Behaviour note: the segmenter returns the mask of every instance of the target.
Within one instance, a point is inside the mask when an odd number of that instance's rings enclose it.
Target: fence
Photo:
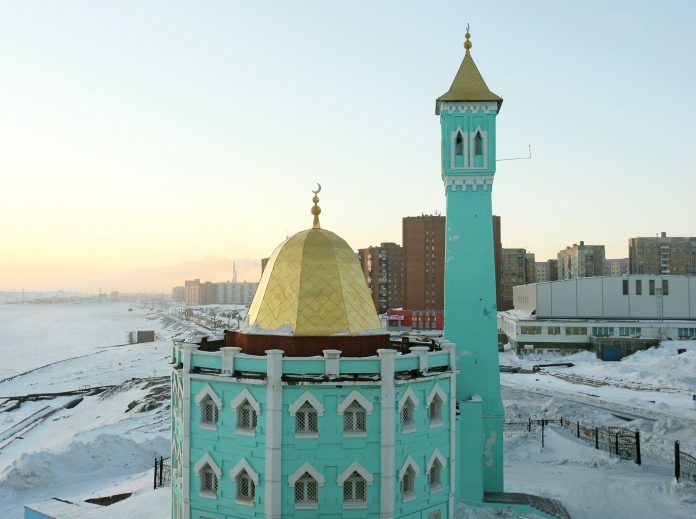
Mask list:
[[[154,471],[154,489],[160,488],[170,484],[171,482],[171,457],[164,458],[163,456],[159,458],[155,458]]]
[[[633,431],[619,427],[610,427],[606,428],[590,427],[562,418],[558,420],[538,419],[534,420],[530,419],[526,422],[511,422],[505,423],[505,432],[513,433],[541,431],[542,448],[544,444],[544,430],[547,425],[557,424],[571,432],[575,437],[591,445],[596,449],[608,452],[611,456],[615,456],[625,460],[631,460],[640,465],[641,463],[640,436],[639,431]]]
[[[677,439],[675,442],[674,467],[674,475],[677,480],[684,479],[692,482],[696,482],[696,457],[680,451],[680,443]]]

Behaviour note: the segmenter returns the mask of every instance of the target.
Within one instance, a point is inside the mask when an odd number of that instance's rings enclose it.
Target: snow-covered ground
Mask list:
[[[203,325],[239,307],[199,307],[195,321],[182,319],[181,307],[151,308],[124,303],[32,304],[0,305],[0,350],[5,361],[0,370],[0,397],[73,390],[86,387],[113,386],[98,394],[68,395],[46,400],[26,401],[18,409],[0,413],[0,519],[21,517],[23,505],[55,497],[74,501],[129,492],[134,495],[111,506],[85,509],[80,518],[128,517],[163,519],[170,516],[169,488],[151,491],[153,458],[170,454],[168,363],[172,337],[187,338],[210,333]],[[502,374],[504,400],[508,421],[526,421],[528,417],[564,417],[594,425],[620,425],[641,431],[644,463],[640,467],[629,461],[619,461],[574,440],[561,429],[548,428],[544,449],[536,433],[505,437],[506,490],[560,499],[574,518],[631,517],[696,517],[696,487],[674,482],[671,476],[671,450],[674,439],[679,439],[685,452],[696,452],[696,414],[690,404],[696,367],[696,345],[674,342],[652,351],[638,353],[618,363],[603,363],[587,354],[572,355],[573,368],[549,368],[548,372],[529,374]],[[525,517],[509,509],[458,508],[458,518]],[[511,352],[501,353],[501,364],[529,367],[540,362],[559,361],[559,357],[517,359]],[[156,342],[127,346],[127,331],[155,329]],[[16,428],[50,413],[18,436],[12,434]],[[687,352],[677,356],[676,347],[687,347]],[[576,384],[558,375],[574,375]]]

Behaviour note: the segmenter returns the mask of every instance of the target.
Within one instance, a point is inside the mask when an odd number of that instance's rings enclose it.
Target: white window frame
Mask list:
[[[195,402],[199,408],[200,415],[199,426],[204,429],[217,430],[222,409],[222,401],[214,391],[210,385],[206,384],[197,394],[195,398]],[[206,399],[208,399],[217,407],[217,420],[214,422],[208,422],[203,420],[204,414],[204,407]]]
[[[431,493],[438,492],[442,490],[444,486],[442,482],[442,476],[445,470],[446,470],[447,462],[446,458],[442,455],[440,451],[436,448],[433,452],[428,461],[426,465],[426,471],[428,482],[428,487]],[[436,462],[439,466],[440,472],[439,484],[432,486],[430,482],[430,473]]]
[[[402,431],[405,434],[414,432],[416,428],[415,419],[415,413],[419,405],[419,401],[412,387],[408,387],[402,396],[398,404],[399,421],[401,425]],[[413,411],[412,422],[404,424],[403,420],[403,416],[402,412],[403,408],[409,401]]]
[[[222,472],[219,467],[208,453],[205,453],[194,466],[195,472],[199,475],[199,479],[202,477],[201,472],[207,467],[211,469],[216,478],[216,492],[214,493],[200,490],[200,484],[199,487],[199,496],[208,499],[217,499],[217,492],[219,488]]]
[[[435,383],[426,400],[426,406],[428,417],[429,427],[434,428],[442,426],[444,422],[444,418],[445,414],[443,409],[447,401],[447,396],[446,394],[439,384]],[[440,415],[439,419],[432,420],[430,414],[430,407],[436,396],[438,397],[440,402]]]
[[[402,467],[399,472],[399,487],[402,497],[402,501],[406,502],[416,499],[416,478],[420,469],[411,455],[409,455],[406,459]],[[413,473],[413,488],[411,492],[404,494],[402,484],[404,476],[410,468]]]
[[[356,404],[360,406],[365,413],[365,431],[355,430],[345,430],[345,416],[343,422],[343,437],[367,437],[367,416],[373,412],[373,404],[363,395],[354,389],[339,405],[337,411],[339,416],[344,416],[346,412],[354,412],[349,409]]]
[[[235,422],[235,433],[239,435],[251,436],[255,436],[258,426],[258,422],[261,412],[261,407],[258,401],[253,396],[249,390],[246,388],[236,396],[232,401],[231,406],[237,416]],[[243,428],[239,426],[239,416],[241,409],[244,404],[248,404],[256,414],[256,427],[250,428]]]
[[[259,475],[248,462],[247,460],[243,458],[237,464],[230,472],[230,478],[235,481],[237,487],[239,483],[238,477],[243,473],[246,473],[254,485],[254,495],[251,500],[243,499],[239,499],[239,489],[238,487],[235,495],[235,503],[253,507],[256,499],[256,490],[258,489],[259,481]]]
[[[295,487],[298,481],[304,477],[306,473],[317,482],[317,502],[295,502],[294,504],[296,509],[317,509],[319,501],[319,488],[324,486],[325,480],[324,476],[308,462],[303,463],[296,471],[288,476],[288,484],[293,490],[293,500],[295,500]]]
[[[319,438],[319,417],[323,416],[324,412],[324,407],[318,399],[309,391],[305,391],[298,399],[289,406],[289,414],[295,418],[295,438]],[[317,432],[309,431],[297,431],[297,419],[296,415],[305,404],[309,404],[313,408],[317,415]]]
[[[341,473],[337,479],[338,486],[342,488],[345,482],[352,477],[355,472],[365,481],[365,501],[347,501],[343,500],[343,509],[362,509],[367,508],[368,486],[374,482],[374,476],[368,471],[358,462],[354,461]],[[342,490],[340,495],[343,496]]]

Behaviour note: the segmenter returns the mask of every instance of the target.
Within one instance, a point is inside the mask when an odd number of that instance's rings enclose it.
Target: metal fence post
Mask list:
[[[576,430],[576,434],[577,438],[580,438],[580,424],[578,420]]]
[[[529,417],[528,420],[528,432],[531,432],[531,417]]]
[[[541,443],[542,449],[544,446],[544,432],[545,428],[544,425],[544,421],[542,418],[541,427]]]
[[[595,427],[595,448],[598,449],[599,449],[599,432],[598,427]]]
[[[153,482],[153,489],[156,489],[157,487],[157,459],[155,456],[154,472],[153,477],[154,481]]]
[[[674,453],[675,458],[674,465],[674,474],[677,481],[679,481],[680,477],[680,444],[679,440],[675,440]]]
[[[619,436],[618,431],[615,436],[615,448],[617,457],[619,457],[620,459],[619,448]]]
[[[160,458],[160,473],[159,475],[160,485],[163,486],[163,459],[165,458],[161,457]]]
[[[560,424],[562,428],[563,426],[563,418],[561,415],[560,420]]]
[[[638,430],[635,431],[636,452],[636,458],[635,462],[640,465],[641,465],[641,460],[640,439],[640,435]]]

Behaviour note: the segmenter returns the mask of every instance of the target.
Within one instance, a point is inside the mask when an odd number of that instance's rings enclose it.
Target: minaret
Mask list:
[[[445,185],[447,208],[445,287],[445,338],[455,343],[458,361],[457,398],[460,410],[460,450],[457,456],[457,474],[462,499],[478,499],[481,492],[499,492],[503,490],[503,409],[500,394],[499,368],[497,344],[497,318],[491,198],[496,162],[496,117],[504,100],[489,90],[471,55],[471,42],[467,26],[464,58],[448,92],[436,99],[436,114],[440,115],[441,133],[442,177]]]

